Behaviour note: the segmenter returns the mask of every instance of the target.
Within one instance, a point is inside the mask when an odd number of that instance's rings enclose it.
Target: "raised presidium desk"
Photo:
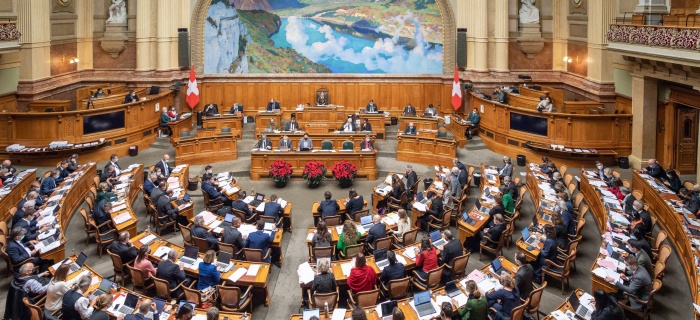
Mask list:
[[[278,127],[279,125],[281,130],[281,112],[278,110],[271,112],[267,112],[263,110],[259,111],[255,116],[255,130],[256,136],[261,132],[265,131],[269,124],[272,118],[276,123]]]
[[[328,106],[324,107],[304,107],[304,109],[296,111],[296,119],[305,130],[310,133],[327,133],[336,130],[346,122],[348,117],[348,113],[354,113],[354,111],[348,110],[341,106]]]
[[[353,133],[345,133],[339,132],[337,133],[325,133],[309,134],[309,137],[312,141],[314,149],[320,150],[323,141],[331,141],[334,149],[342,149],[343,143],[349,141],[353,143],[353,150],[357,151],[361,151],[361,143],[368,134],[376,150],[376,134],[372,132],[370,133],[359,132]],[[259,140],[264,133],[271,142],[273,150],[278,150],[279,142],[285,135],[289,137],[295,150],[299,147],[299,141],[303,138],[304,133],[299,131],[295,132],[277,131],[272,132],[263,132],[258,135],[257,139]]]
[[[124,103],[126,95],[128,94],[128,91],[121,92],[114,92],[108,96],[102,96],[97,98],[93,98],[90,102],[90,106],[88,107],[88,98],[82,100],[78,102],[77,110],[81,110],[94,107],[96,109],[105,108],[116,105]],[[134,90],[139,98],[146,96],[147,88],[139,88]]]
[[[677,206],[674,202],[680,200],[676,195],[669,191],[665,185],[648,175],[633,171],[632,182],[633,189],[642,191],[644,202],[649,205],[651,215],[657,218],[658,224],[668,235],[668,239],[676,250],[676,255],[681,262],[687,278],[687,282],[690,287],[691,298],[693,303],[700,304],[700,268],[696,262],[700,258],[700,254],[697,249],[700,244],[700,220]],[[696,320],[700,318],[696,308],[695,316]]]
[[[456,158],[456,144],[455,140],[449,139],[430,137],[425,136],[419,133],[418,135],[402,134],[398,134],[398,149],[396,155],[396,160],[429,165],[438,164],[444,166],[452,166],[454,158]]]
[[[257,291],[265,302],[265,306],[268,306],[270,298],[267,288],[267,283],[269,278],[270,268],[270,263],[258,263],[245,261],[241,261],[232,259],[231,262],[235,266],[228,271],[221,273],[221,278],[225,283],[240,286],[252,286],[254,291]],[[157,263],[163,261],[167,256],[168,250],[176,250],[180,257],[184,252],[184,248],[157,235],[147,232],[143,232],[130,239],[135,247],[139,248],[144,245],[148,245],[152,251],[149,255],[149,260]],[[198,278],[198,267],[205,253],[200,253],[197,261],[192,265],[186,265],[184,270],[190,276]]]
[[[75,147],[82,146],[80,150],[81,158],[95,161],[106,160],[113,153],[123,155],[127,154],[130,146],[137,146],[142,149],[147,148],[156,139],[161,113],[156,111],[156,104],[161,108],[173,106],[174,94],[170,90],[161,94],[145,96],[146,100],[141,100],[128,104],[122,104],[123,100],[114,103],[107,107],[87,110],[81,108],[75,111],[53,112],[48,113],[6,112],[0,114],[0,131],[8,133],[0,136],[0,156],[11,159],[14,164],[23,165],[54,166],[57,162],[66,158],[77,150],[48,150],[49,144],[55,141],[66,141]],[[24,152],[8,152],[6,148],[14,144],[26,147]],[[97,141],[99,145],[89,145]],[[99,143],[100,139],[105,140]]]
[[[171,143],[180,138],[182,132],[187,132],[192,131],[194,114],[193,114],[185,118],[181,118],[175,121],[169,122],[168,125],[171,131],[170,139]]]
[[[376,180],[378,175],[377,164],[377,151],[343,152],[334,151],[315,151],[307,152],[291,151],[287,152],[267,151],[251,151],[251,171],[250,176],[251,180],[258,180],[269,177],[269,170],[272,163],[278,160],[284,160],[290,163],[293,169],[293,177],[301,177],[302,173],[307,162],[312,161],[321,161],[328,170],[326,176],[333,177],[330,169],[334,163],[343,160],[353,163],[357,168],[357,179]]]
[[[205,129],[214,129],[217,133],[222,131],[223,128],[229,128],[231,133],[236,139],[240,139],[242,136],[242,129],[243,123],[242,116],[239,112],[235,114],[222,114],[219,116],[207,117],[203,117],[202,122],[203,123],[202,128]]]
[[[361,126],[364,123],[366,118],[372,128],[372,132],[376,133],[378,139],[385,139],[386,135],[385,123],[387,119],[391,119],[382,112],[378,113],[365,113],[361,111],[359,117]]]

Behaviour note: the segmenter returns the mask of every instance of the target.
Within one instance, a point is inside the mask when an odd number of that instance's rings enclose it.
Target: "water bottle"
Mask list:
[[[73,247],[71,250],[71,257],[74,256],[75,256],[75,250]]]
[[[327,320],[329,317],[329,308],[327,300],[325,303],[324,301],[324,316]]]
[[[146,233],[149,234],[151,233],[150,225],[151,224],[147,225],[147,228]]]

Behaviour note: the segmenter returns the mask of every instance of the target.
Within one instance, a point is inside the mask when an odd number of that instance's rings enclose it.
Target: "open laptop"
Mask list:
[[[157,304],[156,305],[156,309],[157,313],[162,313],[165,306],[167,302],[164,300],[157,298],[153,298],[153,303]],[[145,316],[145,318],[153,320],[160,320],[158,319],[154,319],[154,315],[152,310],[150,310]]]
[[[117,304],[114,308],[114,310],[118,311],[120,313],[125,314],[129,314],[133,313],[137,305],[139,300],[139,296],[127,292],[123,305],[121,305]]]
[[[577,318],[584,319],[590,319],[592,312],[592,310],[590,310],[585,306],[581,304],[577,295],[576,296],[576,292],[572,292],[568,299],[569,302],[573,310],[575,310],[575,314]]]
[[[80,252],[75,262],[71,264],[69,271],[69,274],[76,272],[82,268],[87,258],[87,256],[82,252]]]
[[[482,195],[486,198],[490,199],[494,199],[494,195],[491,193],[490,188],[486,187],[488,188],[485,188],[484,195]]]
[[[190,265],[194,264],[197,260],[197,258],[199,251],[198,247],[185,244],[184,246],[185,248],[183,256],[180,257],[179,262],[181,262],[185,264],[186,265]]]
[[[221,272],[227,272],[228,270],[231,266],[231,260],[232,254],[228,252],[226,252],[222,250],[223,251],[219,251],[218,256],[218,260],[217,258],[216,264],[220,269]]]
[[[549,201],[541,201],[541,207],[544,209],[548,210],[552,210],[553,208],[553,204]]]
[[[436,230],[430,233],[430,238],[433,246],[438,247],[439,247],[445,244],[445,240],[442,237],[440,230]]]
[[[420,192],[416,194],[416,201],[420,202],[420,203],[425,205],[426,204],[431,200],[429,199],[424,197],[423,193]]]
[[[48,237],[41,241],[41,244],[44,246],[42,247],[46,247],[57,241],[58,241],[57,238],[58,233]]]
[[[299,151],[311,151],[311,149],[307,147],[301,147],[300,146]]]
[[[540,208],[539,212],[542,219],[548,222],[552,222],[552,217],[551,215],[546,213],[541,209]]]
[[[113,282],[108,279],[104,278],[103,278],[100,283],[100,284],[96,290],[92,293],[88,299],[91,300],[95,297],[99,296],[106,293],[109,293],[111,290]]]
[[[373,252],[374,260],[375,258],[375,263],[379,269],[382,269],[390,264],[387,257],[388,253],[388,252],[386,248],[381,248],[383,249],[378,249]]]
[[[467,213],[466,211],[462,213],[462,217],[463,221],[464,221],[468,224],[472,226],[476,224],[477,221],[469,216],[468,211]]]
[[[479,213],[484,214],[488,214],[490,210],[490,208],[483,206],[482,205],[480,200],[479,202],[478,198],[475,204],[475,205]]]
[[[320,310],[318,309],[306,309],[302,311],[302,320],[307,320],[312,318],[313,317],[317,318],[317,320],[320,316]]]
[[[366,215],[361,217],[360,224],[365,230],[367,230],[373,226],[372,217],[372,215]]]
[[[232,221],[234,217],[234,215],[229,213],[228,215],[227,213],[224,219],[224,223],[223,221],[222,226],[225,226],[230,227],[232,225]]]
[[[431,301],[431,290],[419,292],[414,295],[414,306],[416,310],[421,318],[433,314],[437,313]]]
[[[382,314],[382,320],[392,320],[393,318],[393,312],[394,308],[398,306],[397,301],[395,300],[391,300],[385,302],[380,305],[381,306]]]
[[[256,193],[254,198],[250,203],[250,205],[257,207],[258,206],[264,201],[265,197],[265,195],[260,193]]]
[[[462,293],[460,289],[457,287],[456,282],[457,281],[451,281],[445,284],[445,293],[451,298],[457,296]]]
[[[535,237],[531,235],[529,230],[526,226],[521,232],[522,237],[524,242],[529,245],[532,246],[534,246],[538,244],[539,242],[539,240]]]
[[[503,269],[503,267],[499,259],[497,258],[492,261],[491,266],[495,274],[500,275],[500,273]]]
[[[621,256],[618,252],[613,249],[612,245],[608,243],[606,247],[606,248],[608,252],[609,256],[616,260],[620,260]]]

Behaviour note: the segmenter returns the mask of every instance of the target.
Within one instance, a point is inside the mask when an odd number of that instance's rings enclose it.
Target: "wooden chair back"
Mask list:
[[[243,249],[244,253],[244,258],[246,261],[255,262],[263,262],[264,258],[262,249],[257,249],[245,248]]]
[[[193,240],[191,234],[191,229],[187,226],[181,225],[183,224],[178,224],[180,230],[182,235],[184,244],[191,245],[193,245]]]
[[[85,201],[88,205],[90,211],[92,212],[94,209],[94,201],[92,197],[88,196],[87,195],[84,199]]]
[[[530,294],[528,297],[529,303],[527,303],[526,312],[530,314],[537,314],[539,310],[540,303],[542,298],[543,291],[546,287],[548,282],[544,281],[539,288],[534,289]]]
[[[444,268],[445,267],[441,266],[437,268],[430,271],[427,275],[428,279],[427,285],[428,289],[432,290],[440,286],[442,275]]]
[[[313,308],[317,308],[321,309],[325,307],[325,303],[328,303],[329,311],[334,310],[337,305],[339,295],[337,291],[336,292],[326,293],[320,294],[322,293],[317,293],[313,294],[313,296],[311,300]]]
[[[471,253],[467,253],[463,255],[453,259],[451,268],[452,270],[452,278],[455,279],[461,278],[465,273],[468,262]]]
[[[417,235],[419,230],[419,228],[414,228],[409,231],[403,233],[403,239],[402,243],[405,245],[408,245],[416,242]]]
[[[380,239],[377,239],[375,243],[374,250],[383,249],[391,250],[392,237],[390,236],[385,237]]]
[[[665,268],[665,264],[661,262],[656,262],[654,265],[654,271],[653,269],[654,274],[653,275],[653,279],[655,279],[662,280],[664,275]]]
[[[154,276],[150,279],[153,279],[155,287],[156,295],[156,297],[170,301],[171,297],[171,292],[170,288],[169,283],[167,280],[159,279]]]
[[[195,303],[196,307],[200,307],[202,302],[201,292],[195,288],[190,288],[186,286],[183,286],[182,288],[184,292],[185,298],[188,302],[190,302]]]
[[[194,236],[191,236],[192,239],[194,243],[194,245],[198,247],[200,253],[206,253],[209,249],[210,251],[210,246],[207,240],[205,239]]]
[[[364,246],[361,242],[360,244],[351,245],[346,247],[346,251],[345,256],[346,259],[350,259],[354,257],[359,253],[363,253]]]
[[[356,307],[362,307],[360,308],[370,307],[376,305],[379,299],[379,289],[375,289],[367,291],[358,292],[355,299]]]
[[[405,297],[408,291],[410,284],[410,277],[405,277],[405,278],[390,280],[388,284],[389,294],[389,299],[395,300],[397,299],[401,299]]]
[[[526,299],[524,303],[519,306],[512,309],[511,314],[510,320],[522,320],[524,317],[526,307],[529,305],[529,299]]]
[[[30,313],[30,320],[43,320],[43,312],[42,308],[38,306],[31,303],[27,297],[23,297],[22,300],[25,306],[26,306]]]
[[[330,216],[326,217],[323,219],[326,224],[328,227],[332,227],[340,225],[342,223],[340,215],[332,215],[334,216]]]
[[[139,288],[144,291],[147,287],[150,287],[146,285],[147,278],[145,278],[143,273],[140,269],[135,269],[127,264],[128,271],[129,270],[132,281],[132,285],[134,289]]]
[[[658,252],[658,251],[663,243],[667,237],[667,233],[663,230],[660,230],[657,234],[655,240],[652,245],[653,245],[652,250]]]
[[[659,253],[657,257],[657,263],[662,262],[660,263],[666,264],[667,260],[671,253],[671,248],[667,244],[663,244],[659,249]]]
[[[312,257],[315,261],[316,260],[320,258],[333,258],[334,248],[333,246],[329,246],[327,247],[313,247],[312,250]]]
[[[369,215],[369,208],[361,210],[355,212],[354,218],[354,222],[358,223],[361,222],[361,218],[364,216]]]

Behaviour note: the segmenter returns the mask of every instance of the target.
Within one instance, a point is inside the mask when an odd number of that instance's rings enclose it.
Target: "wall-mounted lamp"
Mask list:
[[[563,59],[564,62],[567,63],[571,63],[575,61],[576,64],[579,64],[581,62],[579,57],[577,55],[573,60],[571,57],[567,56],[566,55]]]
[[[68,60],[68,62],[71,64],[77,63],[81,60],[77,59],[79,58],[73,57]],[[64,54],[62,60],[64,64],[66,61],[66,57]]]

